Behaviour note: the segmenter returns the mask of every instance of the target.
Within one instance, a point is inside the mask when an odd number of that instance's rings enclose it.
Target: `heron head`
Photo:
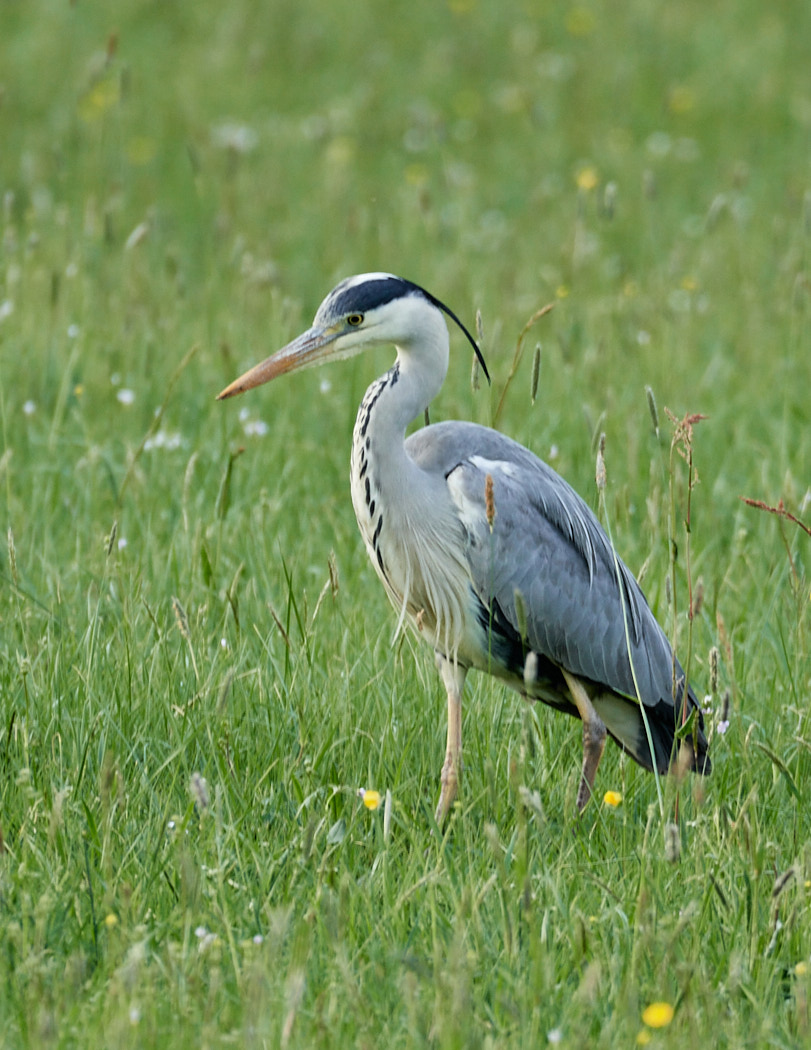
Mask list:
[[[416,284],[387,273],[369,273],[345,279],[332,290],[318,308],[312,326],[300,336],[234,381],[218,395],[218,399],[227,398],[269,381],[280,375],[316,365],[325,360],[343,360],[369,347],[384,344],[407,344],[415,335],[421,308],[424,316],[426,306],[443,311],[460,327],[470,342],[488,379],[489,375],[480,351],[473,337],[454,313],[436,298]]]

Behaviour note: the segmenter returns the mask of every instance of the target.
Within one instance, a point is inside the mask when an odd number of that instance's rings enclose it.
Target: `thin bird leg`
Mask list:
[[[441,654],[437,654],[437,666],[447,692],[448,710],[448,722],[446,755],[441,774],[441,789],[435,817],[438,824],[442,824],[447,816],[456,797],[461,770],[462,730],[462,696],[467,669],[461,667]]]
[[[577,796],[577,812],[582,812],[591,796],[596,773],[605,745],[607,731],[604,723],[597,713],[583,685],[576,676],[561,668],[564,677],[583,724],[583,762],[581,779]]]

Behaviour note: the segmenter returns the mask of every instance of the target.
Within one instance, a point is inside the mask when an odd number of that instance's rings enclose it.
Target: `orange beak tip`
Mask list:
[[[239,379],[234,381],[225,388],[216,396],[216,400],[220,401],[228,399],[243,392],[246,388]]]

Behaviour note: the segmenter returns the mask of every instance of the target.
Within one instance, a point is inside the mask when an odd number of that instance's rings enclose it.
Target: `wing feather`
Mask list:
[[[408,452],[425,469],[443,469],[467,539],[471,586],[487,609],[495,602],[516,633],[521,629],[515,594],[520,592],[526,614],[526,645],[567,670],[632,699],[638,695],[646,706],[672,703],[673,651],[632,573],[613,552],[605,532],[586,503],[554,470],[520,445],[493,431],[471,424],[456,422],[435,425],[408,438]],[[485,483],[488,473],[493,479],[495,517],[491,533],[485,511]],[[683,673],[676,663],[677,678]]]

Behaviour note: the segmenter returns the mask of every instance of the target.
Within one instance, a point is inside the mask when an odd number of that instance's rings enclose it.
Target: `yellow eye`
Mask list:
[[[357,313],[348,315],[346,319],[348,324],[353,327],[359,327],[363,322],[364,318],[363,314]]]

